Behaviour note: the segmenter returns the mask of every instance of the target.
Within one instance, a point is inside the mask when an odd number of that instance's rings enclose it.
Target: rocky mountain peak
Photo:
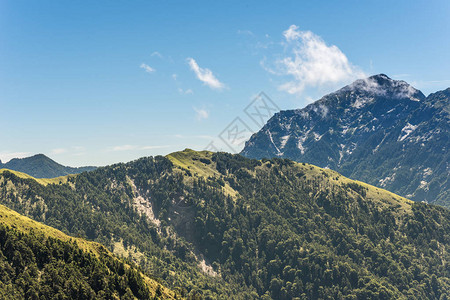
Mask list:
[[[425,99],[425,95],[403,80],[394,80],[384,74],[377,74],[364,79],[360,79],[332,94],[344,94],[351,93],[368,96],[389,98],[394,99],[409,99],[415,101],[420,101]]]
[[[252,136],[240,154],[253,158],[283,157],[332,169],[352,178],[362,180],[415,200],[439,203],[450,203],[448,196],[448,163],[441,163],[449,161],[448,142],[450,102],[450,89],[434,93],[426,97],[419,91],[404,81],[391,79],[386,74],[380,74],[358,80],[333,93],[329,94],[301,109],[282,111],[269,120],[260,131]]]

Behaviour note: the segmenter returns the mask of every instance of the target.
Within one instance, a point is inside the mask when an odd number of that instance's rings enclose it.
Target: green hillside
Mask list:
[[[82,167],[72,167],[64,166],[56,162],[43,154],[38,154],[33,156],[24,158],[16,158],[12,159],[6,163],[2,163],[0,160],[0,169],[8,169],[17,171],[25,173],[36,178],[52,178],[64,176],[72,174],[77,174],[93,170],[97,168],[92,166]]]
[[[0,169],[0,175],[4,172],[10,172],[17,176],[18,177],[26,179],[32,179],[42,185],[55,184],[63,183],[67,183],[68,178],[76,175],[69,175],[51,178],[35,178],[32,176],[25,173],[8,169],[2,168],[4,169]]]
[[[0,299],[131,299],[174,299],[176,294],[122,260],[115,258],[103,245],[78,238],[73,238],[53,228],[27,218],[0,204]]]
[[[43,185],[31,179],[22,178],[10,172],[0,174],[0,202],[17,211],[68,233],[100,242],[117,254],[124,255],[170,287],[190,298],[223,299],[444,299],[450,293],[449,254],[450,212],[444,208],[411,201],[381,189],[346,178],[333,171],[282,159],[264,160],[260,161],[224,153],[198,152],[187,150],[162,157],[147,157],[125,164],[117,164],[68,178],[66,182]]]

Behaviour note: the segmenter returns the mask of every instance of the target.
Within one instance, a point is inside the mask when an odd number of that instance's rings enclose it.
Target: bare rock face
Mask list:
[[[261,130],[252,136],[240,154],[253,158],[263,158],[280,157],[313,164],[335,170],[350,178],[360,180],[386,189],[416,201],[423,201],[450,206],[449,183],[450,174],[449,135],[450,89],[434,93],[427,96],[404,81],[393,80],[382,73],[353,83],[301,109],[282,111],[274,115]]]

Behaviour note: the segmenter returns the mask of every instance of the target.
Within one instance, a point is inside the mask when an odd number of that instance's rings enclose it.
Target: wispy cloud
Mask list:
[[[154,51],[151,55],[152,57],[156,57],[154,56],[161,58],[163,58],[162,53],[161,55],[158,51]]]
[[[140,68],[144,69],[146,72],[151,73],[155,72],[156,70],[148,65],[144,63],[143,62],[140,66]]]
[[[203,109],[198,109],[194,107],[195,108],[193,108],[196,113],[196,119],[200,121],[204,119],[210,118],[209,117],[209,112],[207,110]]]
[[[194,94],[193,90],[191,89],[187,89],[185,90],[181,88],[178,88],[178,92],[182,95],[185,95]]]
[[[206,68],[201,68],[193,58],[188,58],[187,60],[189,65],[191,69],[196,75],[198,79],[208,86],[213,89],[221,90],[226,86],[216,78],[212,72],[212,71]]]
[[[0,152],[0,158],[3,163],[5,163],[9,161],[14,158],[22,158],[30,156],[32,154],[29,152],[15,152],[3,151],[5,152]]]
[[[345,54],[335,45],[327,45],[325,41],[319,36],[310,31],[301,31],[297,25],[291,25],[287,30],[283,32],[284,39],[285,51],[282,56],[275,61],[274,68],[269,68],[262,60],[262,65],[270,72],[279,75],[290,77],[289,81],[279,86],[280,90],[286,91],[291,94],[300,94],[308,87],[320,87],[344,82],[366,76],[358,67],[353,66],[349,61]]]

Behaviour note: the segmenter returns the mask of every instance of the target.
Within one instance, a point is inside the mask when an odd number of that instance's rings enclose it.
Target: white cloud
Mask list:
[[[218,89],[218,90],[222,89],[226,86],[221,82],[213,75],[212,71],[206,68],[201,68],[193,58],[188,58],[188,63],[191,69],[196,75],[198,79],[208,86],[213,89]]]
[[[57,149],[52,149],[51,153],[52,155],[56,155],[61,154],[67,152],[67,149],[61,148],[55,148]]]
[[[267,68],[263,60],[262,65],[267,71],[281,75],[291,77],[291,80],[281,85],[279,88],[291,94],[300,94],[308,87],[318,87],[345,82],[365,76],[361,70],[351,64],[345,54],[335,45],[328,46],[323,39],[319,36],[310,31],[302,31],[295,25],[291,25],[283,34],[285,41],[285,52],[283,56],[275,61],[275,69]]]
[[[174,79],[176,81],[178,79],[178,75],[174,73],[175,74],[172,74],[173,81]]]
[[[368,78],[360,79],[356,81],[344,88],[345,89],[364,91],[376,95],[385,96],[387,92],[381,85],[381,88],[379,84],[374,78],[370,77]],[[394,94],[394,97],[403,98],[409,98],[412,100],[420,101],[414,97],[419,91],[404,81],[398,80],[394,80],[390,79],[385,75],[380,74],[379,76],[383,78],[390,81],[390,85]]]
[[[156,70],[148,65],[144,63],[143,62],[140,66],[140,68],[144,69],[146,72],[151,73],[155,72]]]
[[[158,51],[154,51],[151,55],[152,57],[157,56],[155,57],[163,58],[163,57]]]
[[[288,42],[295,40],[296,40],[301,37],[301,33],[302,32],[298,31],[298,26],[294,25],[291,25],[288,30],[284,31],[283,34],[285,38]]]
[[[29,152],[11,152],[5,151],[7,152],[0,152],[0,158],[3,164],[9,161],[14,158],[21,158],[28,157],[32,154]]]
[[[198,109],[194,107],[194,109],[196,113],[196,119],[200,121],[200,120],[205,119],[207,119],[209,116],[209,112],[207,110],[203,109]]]

